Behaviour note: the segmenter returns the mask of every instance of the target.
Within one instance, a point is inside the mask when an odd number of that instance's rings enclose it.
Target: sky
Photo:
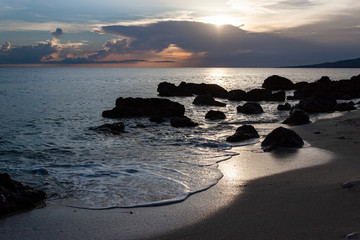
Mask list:
[[[130,1],[118,0],[64,0],[60,1],[38,0],[0,0],[0,64],[12,65],[23,64],[87,64],[103,66],[146,67],[271,67],[305,65],[356,58],[360,57],[360,0],[214,0],[210,1],[200,0],[171,1],[167,0],[134,0]]]

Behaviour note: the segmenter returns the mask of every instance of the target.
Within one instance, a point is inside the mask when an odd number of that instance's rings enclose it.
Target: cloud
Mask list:
[[[57,29],[53,32],[51,32],[51,33],[55,39],[59,39],[62,34],[63,36],[63,30],[60,28],[55,28]]]
[[[8,41],[6,41],[2,46],[1,44],[1,49],[0,47],[1,52],[9,51],[11,48],[11,43]]]

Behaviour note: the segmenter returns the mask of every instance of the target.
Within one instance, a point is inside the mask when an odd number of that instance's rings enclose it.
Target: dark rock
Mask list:
[[[166,82],[163,82],[158,85],[157,91],[158,91],[160,96],[192,96],[193,94],[198,95],[210,95],[214,97],[225,98],[227,98],[228,94],[228,91],[216,84],[208,84],[200,83],[202,84],[180,82],[179,86],[175,86],[174,84]]]
[[[270,90],[264,89],[254,89],[248,92],[247,91],[246,97],[246,101],[267,101],[272,94]]]
[[[40,190],[36,190],[28,186],[26,186],[12,179],[7,173],[2,173],[4,174],[0,174],[0,215],[3,215],[19,211],[28,210],[36,207],[44,203],[44,201],[47,197],[46,193]]]
[[[285,99],[286,95],[284,91],[281,91],[273,93],[268,97],[267,101],[285,101]]]
[[[214,120],[225,119],[226,117],[224,113],[220,111],[218,111],[210,110],[205,116],[206,119]]]
[[[171,126],[174,127],[178,128],[185,127],[193,127],[198,126],[198,123],[193,122],[191,119],[185,116],[180,116],[182,117],[173,117],[170,121]]]
[[[241,90],[233,90],[229,92],[228,96],[228,100],[231,101],[245,101],[247,98],[247,93],[245,91]]]
[[[112,118],[135,117],[140,117],[149,116],[147,117],[156,116],[166,117],[183,116],[185,111],[184,106],[176,102],[171,101],[167,99],[153,98],[121,98],[121,97],[116,100],[116,107],[111,110],[104,111],[102,114],[103,117]]]
[[[237,109],[238,112],[246,114],[259,114],[264,112],[260,104],[258,103],[246,103],[242,106],[238,106]]]
[[[109,124],[105,124],[97,127],[92,127],[88,129],[93,130],[100,133],[111,134],[118,135],[124,132],[124,128],[125,128],[123,123],[122,122],[118,122],[118,123]]]
[[[299,105],[298,103],[298,108],[303,110],[309,113],[330,112],[335,111],[336,101],[333,97],[324,95],[322,96],[315,96],[305,99],[300,100]]]
[[[336,103],[335,110],[336,111],[348,111],[355,110],[356,108],[353,104],[349,103],[338,103],[337,105]]]
[[[250,125],[243,125],[237,129],[234,135],[230,136],[225,140],[228,142],[237,142],[242,141],[253,138],[259,138],[259,134],[258,133],[254,127]]]
[[[277,107],[278,110],[283,111],[291,110],[291,105],[288,103],[286,103],[282,105],[280,103]]]
[[[274,129],[270,134],[267,135],[265,139],[262,143],[261,146],[263,147],[264,151],[270,151],[279,147],[292,148],[301,148],[304,144],[304,143],[301,137],[296,133],[292,130],[281,127]]]
[[[193,104],[197,105],[214,106],[218,106],[222,107],[227,105],[226,104],[215,100],[212,96],[208,95],[199,95],[194,99]]]
[[[153,116],[149,118],[150,123],[151,122],[160,123],[167,121],[161,116]]]
[[[136,124],[134,128],[138,128],[143,129],[141,128],[146,128],[146,126],[140,123],[139,123],[137,124]]]
[[[294,83],[290,80],[284,77],[278,76],[279,75],[274,75],[267,78],[262,85],[263,88],[270,90],[287,90],[294,89]]]
[[[306,113],[306,112],[300,109],[293,109],[290,113],[289,119],[288,117],[285,121],[283,121],[284,124],[293,125],[301,125],[305,124],[310,123],[309,117]]]

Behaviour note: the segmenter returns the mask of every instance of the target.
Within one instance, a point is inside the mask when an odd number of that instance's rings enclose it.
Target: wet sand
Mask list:
[[[343,182],[360,178],[360,159],[358,155],[360,151],[360,112],[356,111],[334,119],[321,120],[316,123],[293,128],[311,145],[297,151],[288,150],[265,153],[261,151],[259,144],[239,149],[239,155],[218,165],[225,175],[218,184],[207,190],[191,196],[186,200],[180,203],[156,207],[125,209],[93,210],[78,209],[67,207],[59,203],[50,203],[47,207],[0,219],[0,239],[344,239],[347,234],[360,231],[360,189],[346,190],[341,186]]]

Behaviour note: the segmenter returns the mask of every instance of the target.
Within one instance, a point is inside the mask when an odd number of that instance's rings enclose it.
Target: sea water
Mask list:
[[[206,189],[217,183],[222,176],[222,172],[218,168],[218,163],[241,153],[242,146],[248,144],[257,144],[259,140],[253,140],[240,144],[230,144],[224,140],[243,124],[253,124],[262,136],[268,135],[268,128],[261,128],[262,124],[276,124],[282,121],[288,116],[288,112],[276,111],[278,102],[260,102],[265,113],[257,115],[245,115],[236,113],[236,107],[244,102],[231,102],[219,99],[228,105],[224,107],[210,107],[196,106],[192,104],[194,97],[168,97],[173,101],[183,104],[186,109],[185,115],[200,125],[194,128],[172,128],[168,121],[160,124],[152,123],[146,118],[106,119],[101,116],[102,111],[112,109],[118,97],[157,97],[157,85],[164,80],[178,85],[181,81],[196,83],[215,83],[229,90],[237,89],[248,90],[261,87],[264,79],[275,74],[289,78],[294,82],[306,81],[313,82],[327,75],[333,80],[347,79],[360,73],[360,69],[290,69],[198,68],[108,68],[68,67],[0,67],[0,172],[7,172],[15,179],[29,185],[46,191],[50,200],[60,200],[71,206],[99,209],[117,207],[148,206],[182,201],[192,194]],[[112,123],[122,121],[125,125],[126,132],[118,136],[100,134],[88,129],[107,123]],[[228,118],[218,121],[207,121],[204,116],[210,109],[223,111]],[[297,101],[288,101],[293,105]],[[288,90],[287,95],[293,94]]]

